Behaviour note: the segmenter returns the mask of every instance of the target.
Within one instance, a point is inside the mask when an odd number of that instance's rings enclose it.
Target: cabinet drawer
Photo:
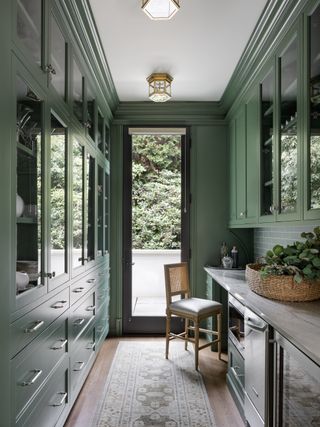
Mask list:
[[[238,351],[234,346],[230,340],[228,346],[228,374],[234,385],[238,391],[242,399],[244,399],[244,380],[245,382],[244,360]]]
[[[35,342],[24,351],[14,358],[11,363],[12,368],[13,388],[15,395],[15,414],[17,419],[24,410],[35,395],[40,387],[48,377],[50,373],[62,358],[67,351],[67,319],[65,318],[61,321],[59,320],[50,326],[44,336],[40,335]]]
[[[37,397],[39,398],[16,423],[17,426],[32,427],[52,427],[56,425],[59,418],[69,401],[68,390],[68,379],[69,361],[68,357],[65,357],[62,363],[59,365]]]
[[[95,352],[95,348],[94,329],[90,328],[79,340],[75,349],[72,353],[70,358],[71,380],[71,388],[72,394],[76,389],[78,384],[80,384],[80,381],[84,376],[90,361],[93,356]]]
[[[94,272],[87,275],[70,286],[70,304],[72,305],[76,302],[91,289],[98,283],[98,279],[99,279],[97,272]]]
[[[69,289],[65,289],[65,290],[34,309],[13,323],[10,328],[11,336],[11,357],[12,357],[25,347],[30,342],[46,329],[50,324],[69,308]]]
[[[91,293],[89,296],[85,296],[78,305],[74,308],[70,318],[71,319],[69,327],[70,327],[70,332],[69,336],[72,342],[78,339],[78,338],[82,333],[85,329],[87,325],[91,322],[95,315],[95,293]]]

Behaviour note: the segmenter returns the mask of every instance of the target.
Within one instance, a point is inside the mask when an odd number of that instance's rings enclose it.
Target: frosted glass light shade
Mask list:
[[[171,97],[171,83],[173,79],[170,75],[163,73],[155,73],[150,75],[147,79],[149,86],[149,99],[155,102],[164,102],[168,101]]]
[[[155,20],[167,20],[172,18],[180,8],[179,1],[181,0],[142,0],[142,8],[149,18]]]

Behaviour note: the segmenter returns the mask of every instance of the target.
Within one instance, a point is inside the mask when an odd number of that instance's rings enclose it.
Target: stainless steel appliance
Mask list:
[[[267,425],[267,384],[268,362],[268,324],[262,319],[250,310],[245,307],[245,353],[245,415],[247,423],[250,427],[258,427]]]
[[[244,324],[245,306],[235,298],[231,295],[229,295],[229,306],[228,311],[229,309],[228,317],[229,321],[228,330],[228,336],[229,338],[243,357],[244,357],[244,350],[245,346],[244,341],[245,339]]]

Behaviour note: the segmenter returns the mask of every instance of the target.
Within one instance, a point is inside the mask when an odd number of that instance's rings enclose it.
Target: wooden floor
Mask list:
[[[93,420],[97,406],[103,397],[104,384],[114,355],[118,344],[120,340],[156,340],[165,338],[125,338],[108,338],[105,342],[100,351],[93,367],[66,422],[65,427],[89,427],[93,426]],[[227,366],[226,359],[226,355],[223,355],[224,361],[218,360],[217,354],[206,348],[200,352],[200,362],[199,366],[204,380],[210,402],[214,411],[217,427],[243,427],[244,424],[234,403],[228,390],[225,379]]]

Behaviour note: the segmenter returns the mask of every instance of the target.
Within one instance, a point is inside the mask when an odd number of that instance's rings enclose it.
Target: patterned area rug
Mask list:
[[[215,423],[213,414],[200,373],[194,370],[194,355],[192,351],[184,351],[184,342],[170,342],[169,360],[165,360],[165,341],[154,342],[138,341],[121,341],[118,347],[108,376],[102,405],[97,415],[95,426],[106,427],[215,427]]]

